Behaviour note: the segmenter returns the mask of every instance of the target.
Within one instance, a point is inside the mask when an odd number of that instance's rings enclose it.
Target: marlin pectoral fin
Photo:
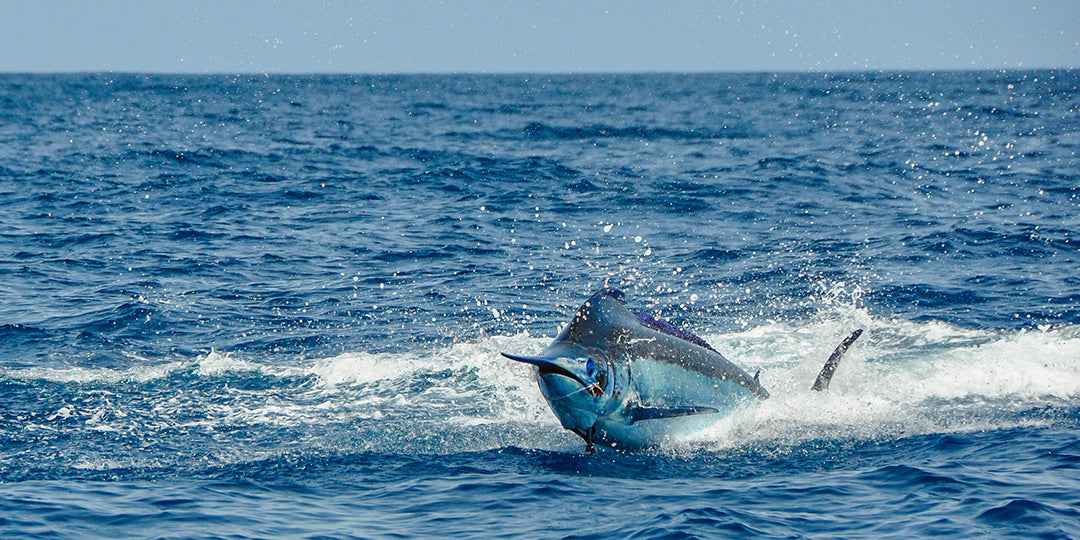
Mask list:
[[[847,350],[862,333],[863,329],[857,329],[850,335],[837,347],[829,358],[819,374],[812,388],[815,391],[824,391],[828,389],[831,379],[840,360]]]
[[[645,420],[661,419],[702,414],[717,413],[717,409],[709,407],[687,406],[689,407],[654,407],[632,406],[628,408],[628,420],[631,425],[638,421]]]

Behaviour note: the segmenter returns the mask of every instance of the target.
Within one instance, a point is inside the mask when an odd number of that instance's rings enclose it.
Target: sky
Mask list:
[[[1080,67],[1080,0],[984,1],[917,0],[727,1],[682,0],[648,1],[529,0],[363,1],[95,0],[0,0],[0,72],[304,73],[532,73],[925,70]]]

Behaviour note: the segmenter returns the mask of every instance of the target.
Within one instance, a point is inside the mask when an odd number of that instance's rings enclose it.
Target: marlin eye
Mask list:
[[[592,357],[587,357],[585,366],[587,374],[596,381],[600,388],[606,386],[606,373],[598,368],[598,365]]]

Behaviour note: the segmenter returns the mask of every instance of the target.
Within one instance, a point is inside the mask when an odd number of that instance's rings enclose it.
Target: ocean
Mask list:
[[[0,536],[7,538],[579,538],[1078,538],[1080,523],[1080,71],[1010,71],[577,75],[243,76],[114,74],[0,75]],[[759,379],[773,396],[652,451],[585,454],[581,439],[560,427],[537,388],[534,370],[498,353],[538,354],[591,293],[606,286],[625,290],[630,304],[696,334]],[[831,350],[855,328],[866,329],[839,366],[828,393],[808,389]]]

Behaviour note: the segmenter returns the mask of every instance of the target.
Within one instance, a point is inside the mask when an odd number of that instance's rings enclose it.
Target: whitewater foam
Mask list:
[[[837,321],[825,321],[797,329],[777,324],[729,335],[711,337],[723,353],[750,369],[763,369],[761,379],[773,396],[685,439],[695,443],[724,447],[749,443],[792,444],[812,439],[901,437],[925,434],[979,431],[1041,424],[1045,420],[1026,411],[1044,407],[1072,407],[1080,397],[1080,340],[1074,327],[1015,332],[983,331],[956,327],[935,321],[925,322],[872,320],[862,339],[848,351],[828,392],[819,393],[808,390],[814,374],[840,335]]]
[[[564,448],[574,440],[562,431],[539,391],[532,367],[505,361],[499,353],[538,354],[552,339],[519,333],[409,352],[352,352],[324,358],[258,361],[215,350],[190,360],[133,366],[125,369],[71,367],[14,370],[3,377],[32,386],[38,381],[75,385],[68,396],[28,424],[26,429],[53,430],[81,425],[86,430],[152,435],[174,429],[216,431],[263,425],[286,429],[365,429],[395,434],[381,443],[378,437],[364,441],[364,448],[403,444],[416,429],[447,441],[464,441],[471,450],[500,447],[527,431],[537,435],[529,441],[548,449]],[[801,324],[777,322],[735,332],[706,334],[705,338],[733,362],[759,375],[773,397],[748,406],[676,442],[720,449],[747,444],[791,444],[813,439],[902,437],[921,434],[1009,428],[1044,421],[1025,412],[1040,407],[1073,407],[1080,399],[1080,329],[1073,326],[1014,331],[978,330],[932,321],[920,322],[875,318],[858,310],[842,311]],[[827,393],[809,391],[814,376],[836,344],[857,325],[867,331],[846,354]],[[471,437],[469,432],[484,429],[485,437]]]

